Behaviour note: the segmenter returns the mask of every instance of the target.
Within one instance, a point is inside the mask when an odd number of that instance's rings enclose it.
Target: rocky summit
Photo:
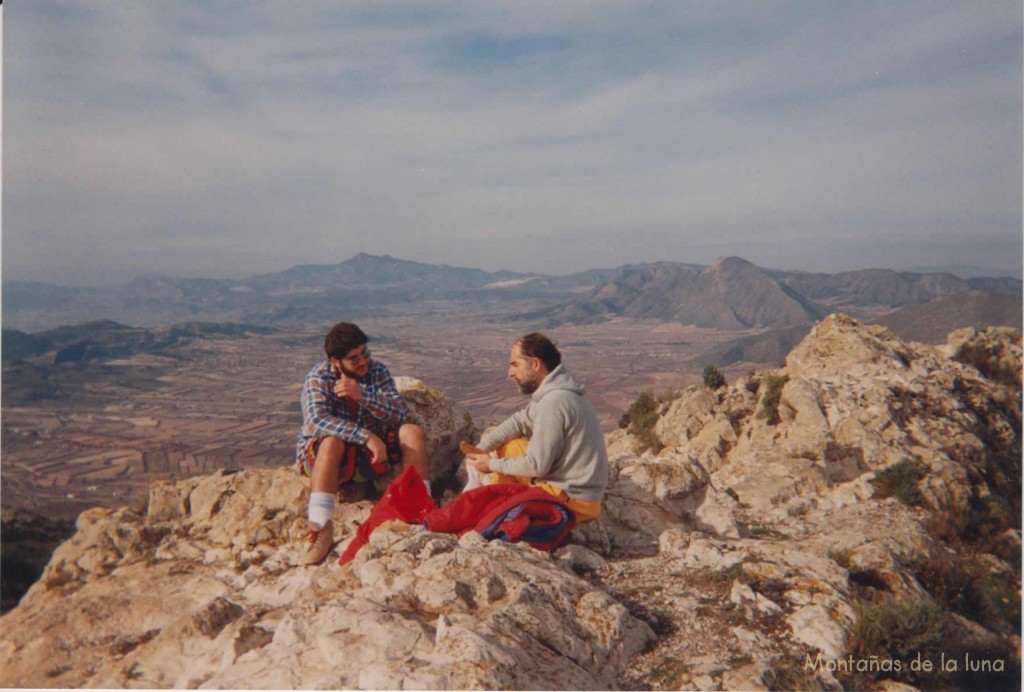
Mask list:
[[[93,509],[79,516],[76,534],[56,550],[42,577],[0,624],[0,682],[4,687],[478,689],[691,689],[994,688],[1020,685],[1021,335],[1010,329],[963,330],[938,347],[902,341],[887,330],[834,314],[817,323],[777,371],[756,372],[727,385],[651,394],[654,409],[607,436],[613,475],[601,519],[574,530],[567,544],[549,555],[522,544],[488,542],[473,532],[458,538],[395,521],[381,526],[351,564],[338,567],[335,559],[373,507],[369,500],[343,497],[334,521],[339,544],[324,565],[300,567],[295,547],[304,529],[306,482],[285,460],[279,470],[245,470],[152,485],[147,509]],[[478,434],[470,419],[441,393],[411,379],[400,382],[428,433],[433,473],[455,473],[457,439]]]

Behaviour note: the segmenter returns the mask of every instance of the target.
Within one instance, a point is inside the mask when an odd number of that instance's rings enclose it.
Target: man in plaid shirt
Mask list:
[[[366,482],[388,473],[388,465],[400,464],[415,466],[429,488],[424,432],[419,425],[407,422],[408,406],[398,391],[387,367],[371,358],[367,347],[368,337],[353,323],[338,323],[327,333],[324,346],[327,359],[314,366],[306,376],[301,396],[303,423],[297,439],[297,459],[299,467],[310,477],[309,538],[302,559],[303,564],[316,564],[325,557],[333,545],[333,518],[336,493],[341,483]]]

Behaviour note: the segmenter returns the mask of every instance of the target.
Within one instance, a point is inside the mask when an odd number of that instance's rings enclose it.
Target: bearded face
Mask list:
[[[370,351],[363,345],[348,352],[345,357],[341,359],[333,358],[330,359],[335,368],[342,374],[353,379],[359,379],[365,376],[368,372],[370,368]]]
[[[537,363],[538,359],[524,356],[518,343],[511,349],[508,375],[516,384],[521,394],[530,395],[535,392],[543,380],[544,374],[538,368]]]

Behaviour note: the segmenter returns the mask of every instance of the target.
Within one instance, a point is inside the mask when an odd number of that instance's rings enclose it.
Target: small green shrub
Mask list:
[[[706,387],[713,390],[720,389],[726,385],[726,379],[722,372],[713,364],[707,364],[703,371],[703,382]]]
[[[853,661],[884,660],[901,661],[900,670],[859,672],[845,671],[836,676],[845,689],[875,689],[877,682],[883,679],[894,679],[922,689],[992,689],[1020,690],[1020,675],[1019,650],[1008,638],[982,646],[965,642],[952,616],[939,604],[924,600],[894,601],[890,598],[870,603],[861,602],[857,607],[857,623],[851,638],[849,653]],[[940,659],[965,661],[965,654],[976,660],[999,661],[1000,665],[989,670],[971,670],[964,668],[943,670],[937,665]],[[909,662],[919,658],[936,663],[932,668],[913,668]],[[1019,600],[1019,590],[1000,596],[1009,600]]]
[[[926,476],[926,470],[924,464],[918,459],[905,458],[899,462],[878,472],[871,481],[876,490],[878,498],[894,497],[909,506],[926,506],[927,503],[918,486],[919,481]]]
[[[983,553],[991,553],[1012,564],[1019,562],[1019,547],[1015,549],[1012,543],[1005,540],[1005,534],[1008,529],[1019,529],[1020,514],[1003,498],[990,496],[971,498],[967,507],[944,507],[932,511],[926,526],[929,534],[951,546]]]
[[[980,561],[968,554],[952,556],[942,554],[928,556],[913,562],[910,566],[918,581],[940,606],[981,624],[990,630],[1006,633],[1013,633],[1019,628],[1021,612],[1019,576],[1011,572],[999,573],[991,571]]]
[[[780,421],[778,411],[783,387],[789,380],[788,375],[768,375],[763,379],[761,386],[764,390],[757,415],[758,418],[765,420],[770,425],[777,425]]]
[[[768,690],[786,692],[794,690],[818,690],[825,689],[812,673],[808,672],[805,661],[780,659],[771,664],[768,669],[763,672],[761,680]]]
[[[1010,630],[1019,636],[1022,610],[1020,583],[1020,577],[1011,573],[987,573],[980,575],[973,592],[973,602],[979,613],[978,621],[992,624],[991,629],[996,629],[997,618],[1002,620]]]
[[[658,403],[651,389],[641,391],[619,420],[619,427],[626,430],[638,440],[637,452],[641,453],[650,449],[656,453],[662,449],[662,445],[654,432],[653,428],[659,417]]]
[[[621,416],[618,424],[620,428],[632,430],[638,428],[649,427],[657,418],[657,403],[651,389],[641,391]]]
[[[932,655],[942,643],[945,615],[937,606],[926,601],[912,601],[908,603],[861,603],[857,609],[857,619],[849,652],[854,660],[866,661],[874,657],[880,660],[897,660],[909,662],[920,653],[927,658],[939,658]],[[854,673],[841,681],[846,689],[867,689],[874,676]],[[905,668],[896,678],[908,682],[908,672]]]
[[[751,370],[747,375],[744,382],[744,388],[750,393],[755,395],[758,393],[761,383],[761,381],[755,370]]]
[[[963,601],[969,587],[970,577],[957,557],[939,552],[920,557],[908,565],[923,588],[941,605],[956,612],[962,612],[960,605]]]

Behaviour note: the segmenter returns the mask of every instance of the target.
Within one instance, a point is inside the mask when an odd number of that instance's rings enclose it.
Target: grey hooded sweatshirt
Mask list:
[[[546,376],[526,407],[511,416],[480,439],[479,447],[485,451],[492,451],[511,439],[521,437],[529,439],[527,454],[523,456],[491,460],[491,469],[508,475],[522,476],[550,483],[566,492],[571,498],[590,501],[603,499],[608,480],[608,463],[604,439],[596,413],[591,404],[582,396],[583,388],[561,363]]]

